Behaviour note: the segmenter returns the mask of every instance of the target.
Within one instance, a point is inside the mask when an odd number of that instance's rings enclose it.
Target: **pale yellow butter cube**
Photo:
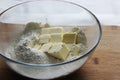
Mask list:
[[[61,60],[65,60],[68,56],[69,54],[69,50],[65,44],[63,43],[58,43],[54,44],[48,52],[48,54],[56,58]]]
[[[37,44],[33,47],[38,50],[39,50],[41,46],[40,44]]]
[[[72,48],[75,44],[66,44],[66,45],[71,51]]]
[[[62,34],[60,33],[54,33],[50,35],[52,36],[51,37],[50,42],[62,42]]]
[[[29,41],[29,42],[27,46],[33,48],[35,44],[34,45],[34,41]]]
[[[42,45],[42,46],[40,50],[44,52],[48,52],[48,51],[52,46],[54,44],[50,43],[49,43]]]
[[[61,27],[54,27],[50,28],[49,34],[50,32],[50,34],[53,33],[63,33],[63,28]]]
[[[42,34],[49,34],[50,29],[48,28],[42,28],[41,33]]]
[[[39,36],[39,42],[42,43],[48,43],[49,42],[51,37],[50,34],[43,34]]]
[[[40,33],[45,34],[58,33],[63,33],[63,28],[61,27],[52,27],[48,28],[42,28],[42,32]]]
[[[77,45],[73,45],[70,51],[75,55],[78,55],[80,52],[80,47]]]
[[[67,43],[73,43],[71,44],[76,43],[76,39],[77,33],[67,32],[69,33],[65,33],[63,34],[63,38],[62,42]]]
[[[80,49],[79,45],[75,44],[66,44],[66,46],[71,50],[69,51],[73,53],[73,55],[78,55],[80,53]]]

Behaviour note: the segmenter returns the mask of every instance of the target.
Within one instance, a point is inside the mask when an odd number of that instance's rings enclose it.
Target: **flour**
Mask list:
[[[15,48],[15,52],[16,58],[20,61],[21,61],[29,63],[38,63],[36,64],[40,63],[38,64],[43,63],[41,64],[48,63],[54,63],[58,62],[58,60],[53,58],[50,56],[49,56],[41,51],[39,49],[39,51],[35,49],[31,48],[29,48],[22,46],[17,46],[16,50]]]
[[[12,58],[16,60],[28,63],[32,63],[43,64],[49,64],[63,62],[60,60],[50,56],[39,50],[33,49],[35,48],[28,47],[28,43],[30,43],[30,42],[38,39],[39,34],[37,33],[35,32],[37,31],[31,31],[33,32],[28,32],[30,33],[25,34],[18,38],[12,43],[15,45],[10,47],[12,48],[9,48],[7,53],[10,53],[11,55],[10,54],[11,58]],[[67,59],[65,60],[68,61],[74,59],[80,56],[81,56],[82,52],[84,52],[84,51],[86,48],[86,46],[82,44],[79,44],[81,50],[81,54],[80,54],[77,56],[72,55],[75,53],[71,52],[70,53]]]
[[[34,32],[31,32],[27,34],[22,35],[21,37],[17,39],[13,42],[12,43],[13,45],[9,47],[9,50],[8,48],[7,53],[10,53],[11,55],[10,54],[11,58],[12,58],[16,60],[28,63],[32,63],[43,64],[47,63],[45,64],[56,63],[61,62],[61,61],[55,58],[50,56],[39,50],[33,49],[35,48],[28,47],[28,43],[30,43],[30,42],[38,39],[38,33],[35,32],[37,31],[32,31]]]
[[[75,55],[74,52],[75,54],[74,48],[72,49],[70,48],[69,54],[65,60],[60,60],[59,57],[64,55],[65,53],[66,55],[65,51],[61,52],[64,53],[64,54],[62,55],[58,53],[60,55],[56,55],[58,56],[58,58],[51,56],[45,52],[43,52],[50,49],[46,49],[51,45],[47,46],[41,48],[45,48],[43,49],[39,49],[39,47],[45,45],[43,44],[49,43],[49,38],[51,39],[52,43],[54,46],[54,41],[58,42],[57,43],[61,41],[62,43],[61,39],[62,40],[61,36],[57,35],[55,36],[57,37],[48,36],[50,37],[45,36],[46,35],[44,34],[49,35],[52,33],[58,33],[62,35],[64,32],[65,28],[61,27],[56,27],[50,28],[50,24],[48,29],[48,26],[47,28],[42,26],[41,28],[40,25],[40,24],[32,22],[31,22],[27,24],[25,30],[18,35],[19,36],[15,38],[11,44],[12,44],[8,49],[6,53],[10,54],[9,57],[11,57],[13,59],[24,62],[28,63],[43,64],[50,64],[59,63],[65,61],[69,61],[74,59],[80,57],[83,52],[84,54],[84,52],[86,48],[85,43],[86,43],[86,39],[85,35],[82,31],[81,32],[79,28],[76,28],[72,27],[71,29],[73,33],[77,32],[78,34],[78,38],[76,39],[78,43],[77,44],[75,43],[71,43],[72,47],[75,45],[76,45],[80,48],[80,52],[79,55]],[[66,43],[65,45],[70,45]],[[44,35],[44,36],[41,36],[41,34]],[[57,38],[60,37],[59,39]],[[68,47],[70,46],[65,46]],[[55,52],[57,49],[56,47],[56,49]],[[53,42],[52,40],[53,38]],[[67,41],[69,41],[68,39]],[[44,50],[45,49],[47,50]]]
[[[10,57],[8,58],[11,58],[17,61],[25,62],[27,63],[44,64],[52,64],[59,63],[63,62],[63,61],[53,57],[47,54],[40,50],[38,50],[29,46],[28,46],[30,42],[32,45],[32,42],[38,42],[35,40],[39,40],[39,32],[35,30],[33,31],[31,31],[24,34],[22,33],[13,41],[12,42],[6,53],[8,54],[6,55]],[[36,67],[21,65],[14,63],[7,62],[8,66],[17,72],[23,75],[31,78],[40,79],[52,79],[57,77],[64,76],[78,69],[84,64],[88,57],[83,57],[85,58],[81,58],[81,59],[74,62],[58,66],[46,67]],[[87,48],[86,45],[85,45],[81,43],[78,43],[80,44],[76,44],[80,47],[80,54],[76,56],[75,56],[73,51],[70,51],[69,55],[65,61],[64,59],[64,62],[69,61],[71,61],[81,56]],[[11,55],[8,55],[9,53]]]

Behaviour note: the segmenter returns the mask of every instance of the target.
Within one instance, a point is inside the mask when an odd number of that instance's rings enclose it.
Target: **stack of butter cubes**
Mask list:
[[[80,43],[76,43],[76,40],[78,40],[77,37],[78,33],[77,35],[77,32],[71,32],[73,31],[67,32],[66,33],[63,27],[52,27],[48,24],[47,23],[47,27],[41,27],[40,25],[36,25],[39,23],[35,23],[31,22],[33,23],[31,24],[29,23],[27,24],[26,28],[24,28],[28,30],[29,26],[31,28],[31,25],[32,25],[35,25],[32,27],[35,27],[35,29],[41,28],[39,29],[40,31],[38,38],[40,39],[35,40],[30,42],[28,46],[34,48],[43,52],[46,54],[48,54],[48,55],[61,60],[66,60],[69,55],[71,51],[75,54],[73,55],[78,55],[80,52],[80,47],[77,45]],[[30,24],[30,25],[28,25],[29,24]]]

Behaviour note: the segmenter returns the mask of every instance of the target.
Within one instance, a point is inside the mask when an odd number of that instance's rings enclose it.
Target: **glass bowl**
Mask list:
[[[11,7],[0,13],[0,54],[3,58],[4,60],[11,69],[20,74],[27,77],[37,79],[52,79],[67,75],[73,72],[81,67],[87,60],[91,53],[93,53],[93,52],[97,46],[101,38],[101,26],[98,20],[94,14],[87,9],[75,3],[70,2],[66,1],[50,0],[36,0],[32,1],[29,1],[18,4]],[[34,64],[26,63],[14,60],[9,57],[5,55],[7,49],[14,37],[16,37],[19,33],[23,31],[25,27],[23,26],[29,22],[39,22],[44,23],[46,22],[46,18],[49,24],[54,25],[72,26],[76,26],[80,27],[81,30],[83,30],[86,36],[87,40],[87,50],[79,57],[70,61],[63,62],[54,64]]]

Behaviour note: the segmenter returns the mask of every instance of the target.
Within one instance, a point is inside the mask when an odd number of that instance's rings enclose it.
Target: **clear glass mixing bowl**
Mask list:
[[[32,1],[29,1],[18,4],[11,7],[4,11],[0,14],[0,54],[9,67],[18,73],[27,77],[33,78],[36,79],[51,79],[67,75],[80,68],[86,61],[90,55],[94,50],[98,44],[100,40],[101,36],[101,26],[98,20],[92,12],[91,12],[87,9],[77,4],[70,2],[66,1],[50,0],[36,0]],[[10,44],[11,40],[24,30],[24,25],[29,22],[40,22],[44,23],[46,22],[46,18],[47,18],[47,22],[52,25],[56,25],[73,26],[78,26],[84,31],[87,38],[87,46],[88,48],[83,55],[76,59],[69,61],[60,63],[52,64],[33,64],[16,61],[5,55],[7,49]]]

